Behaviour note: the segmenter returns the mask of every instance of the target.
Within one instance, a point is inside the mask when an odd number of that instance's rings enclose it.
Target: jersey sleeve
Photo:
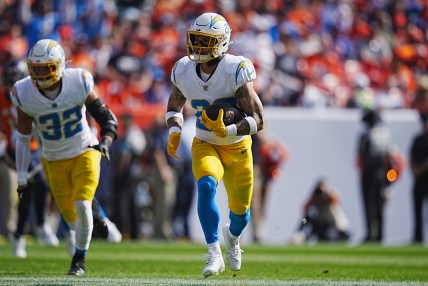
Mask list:
[[[235,91],[241,86],[248,82],[255,80],[256,76],[256,72],[253,63],[248,59],[242,59],[237,66],[235,73],[235,82],[236,86],[235,87]]]
[[[175,85],[177,85],[176,78],[177,69],[179,62],[178,60],[174,65],[171,71],[171,82]]]
[[[171,72],[171,82],[178,87],[180,83],[180,74],[181,74],[185,71],[186,65],[190,60],[185,56],[178,60],[174,65]]]
[[[12,102],[15,107],[22,107],[22,105],[21,103],[16,89],[14,85],[10,91],[9,96]]]
[[[94,80],[92,74],[88,71],[84,69],[82,69],[82,75],[83,87],[86,95],[89,95],[92,91],[94,87]]]

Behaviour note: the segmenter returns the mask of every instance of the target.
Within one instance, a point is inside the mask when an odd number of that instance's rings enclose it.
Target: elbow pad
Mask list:
[[[112,111],[101,101],[102,100],[98,98],[89,104],[87,106],[88,111],[91,115],[97,122],[100,126],[101,130],[101,136],[110,136],[114,142],[117,137],[118,125],[118,121],[116,117]]]
[[[17,131],[16,152],[16,167],[18,180],[18,185],[27,185],[27,174],[30,163],[31,157],[30,142],[31,138],[31,134],[25,135],[18,132]]]

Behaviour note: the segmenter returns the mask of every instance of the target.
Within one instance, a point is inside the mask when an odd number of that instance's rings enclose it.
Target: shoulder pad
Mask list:
[[[74,82],[77,80],[82,86],[82,88],[87,95],[93,90],[94,86],[94,81],[93,77],[91,73],[85,69],[81,68],[67,68],[65,71],[64,76],[70,76]]]
[[[242,85],[243,83],[253,81],[256,77],[256,72],[253,63],[248,58],[241,56],[237,56],[229,55],[223,60],[226,60],[226,64],[225,71],[234,75],[235,83],[238,85]]]
[[[88,71],[84,69],[82,69],[82,76],[85,89],[88,95],[93,89],[94,87],[94,80],[92,74]]]
[[[175,63],[172,69],[171,75],[171,79],[176,85],[176,75],[182,73],[185,69],[185,65],[191,60],[186,56],[184,56]]]
[[[15,84],[10,91],[10,94],[9,95],[12,102],[15,106],[21,106],[21,103],[19,99],[17,91],[15,87]]]

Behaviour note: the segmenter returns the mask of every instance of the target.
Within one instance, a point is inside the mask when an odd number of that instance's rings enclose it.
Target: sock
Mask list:
[[[231,235],[236,238],[240,236],[242,232],[248,223],[250,219],[250,210],[248,210],[245,214],[241,215],[234,214],[231,210],[229,213],[230,222],[230,226],[229,230]]]
[[[76,233],[76,253],[84,254],[88,250],[92,234],[93,228],[92,206],[92,202],[88,200],[80,200],[75,202],[76,209],[77,215],[77,219],[75,227]]]
[[[205,239],[208,245],[215,242],[219,241],[218,229],[218,225],[220,220],[220,216],[218,207],[215,200],[216,188],[217,183],[213,176],[206,176],[197,181],[198,189],[198,214],[201,225],[204,233]]]

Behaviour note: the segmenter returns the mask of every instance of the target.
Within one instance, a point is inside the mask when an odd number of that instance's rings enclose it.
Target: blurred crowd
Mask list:
[[[119,117],[120,138],[114,149],[113,164],[104,166],[102,170],[105,180],[101,180],[99,198],[122,232],[130,238],[137,238],[149,233],[156,238],[189,237],[189,229],[185,221],[190,207],[193,189],[188,187],[192,182],[178,180],[192,173],[186,161],[176,167],[165,154],[168,131],[163,124],[165,107],[171,90],[170,71],[175,62],[185,54],[185,34],[192,21],[203,11],[211,11],[223,14],[232,29],[230,53],[247,57],[253,61],[257,71],[255,88],[265,106],[290,106],[312,108],[359,108],[364,109],[415,108],[428,110],[428,2],[421,0],[377,0],[373,1],[355,0],[216,0],[7,0],[0,2],[0,67],[11,59],[25,60],[29,48],[39,39],[48,38],[57,40],[65,50],[70,67],[84,67],[94,75],[97,90],[103,99]],[[148,229],[139,223],[153,220],[154,229]],[[190,189],[191,193],[181,194],[180,187],[185,191]],[[176,203],[176,198],[187,198],[183,201]]]
[[[64,47],[71,66],[85,67],[95,75],[97,85],[104,98],[116,112],[123,113],[124,109],[139,110],[148,103],[152,108],[146,109],[149,114],[137,117],[138,124],[145,126],[153,122],[153,115],[165,104],[171,89],[169,78],[171,68],[177,59],[185,55],[185,31],[201,11],[215,11],[225,16],[231,26],[233,43],[230,48],[230,53],[244,55],[253,61],[257,70],[256,88],[265,106],[346,107],[411,108],[418,87],[426,88],[426,69],[428,62],[428,4],[421,0],[392,1],[332,0],[321,1],[311,0],[294,1],[290,0],[244,0],[240,1],[210,0],[160,0],[156,1],[138,0],[129,1],[97,0],[66,1],[54,0],[39,1],[35,0],[18,1],[8,0],[0,3],[0,64],[11,58],[21,59],[25,57],[29,47],[42,38],[56,39]]]

